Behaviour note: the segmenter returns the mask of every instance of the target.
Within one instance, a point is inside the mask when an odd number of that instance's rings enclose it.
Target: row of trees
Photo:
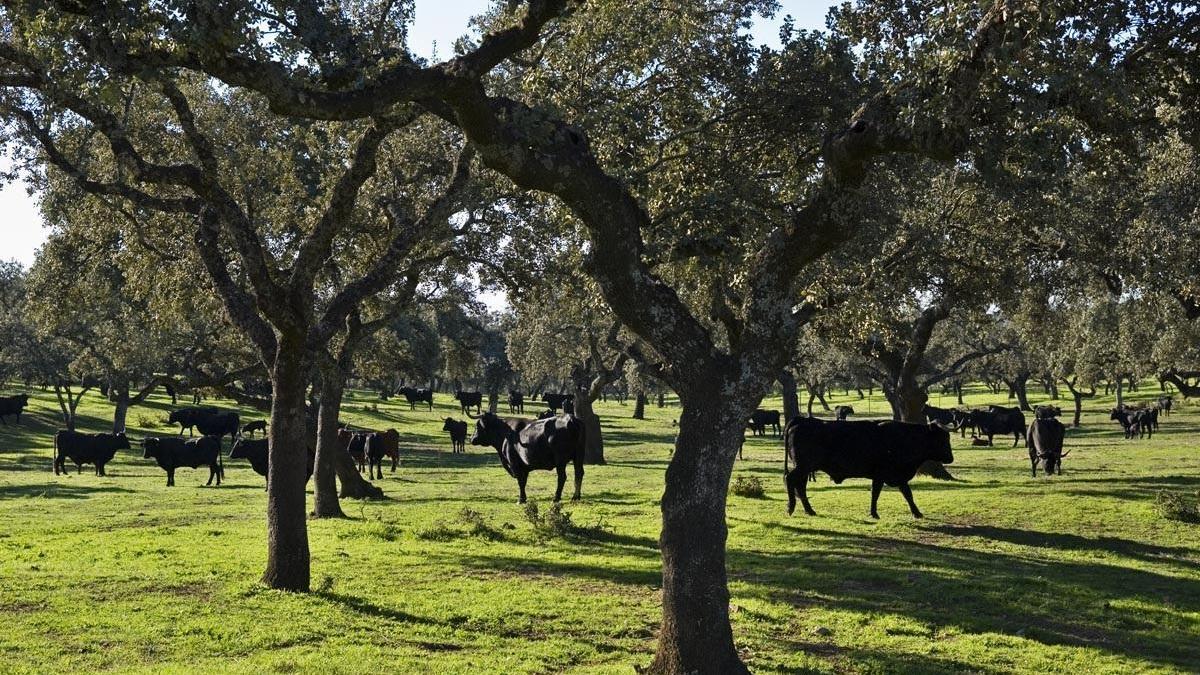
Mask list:
[[[91,208],[125,240],[156,253],[121,261],[121,273],[137,287],[156,288],[164,271],[216,302],[270,382],[271,440],[265,584],[307,591],[310,579],[304,483],[310,395],[318,394],[316,514],[336,515],[334,435],[342,389],[363,344],[402,308],[417,304],[429,279],[472,272],[512,290],[519,315],[537,315],[550,295],[575,298],[569,321],[577,392],[590,391],[629,363],[680,395],[679,434],[662,497],[663,615],[653,672],[746,672],[734,645],[725,568],[725,496],[746,418],[794,359],[799,345],[835,346],[872,369],[901,419],[912,419],[927,387],[955,377],[966,362],[998,356],[1008,342],[962,330],[945,343],[937,328],[953,322],[990,327],[997,316],[1078,321],[1096,282],[1121,299],[1166,296],[1190,320],[1200,311],[1195,266],[1194,149],[1200,130],[1194,105],[1200,17],[1177,3],[897,2],[864,0],[831,11],[828,32],[797,31],[785,22],[779,50],[754,46],[745,29],[753,17],[775,9],[768,0],[713,0],[685,3],[549,0],[497,3],[446,62],[426,63],[405,48],[408,2],[268,3],[222,0],[143,6],[116,2],[3,4],[0,37],[0,101],[8,144],[56,208]],[[950,364],[931,375],[929,359]]]

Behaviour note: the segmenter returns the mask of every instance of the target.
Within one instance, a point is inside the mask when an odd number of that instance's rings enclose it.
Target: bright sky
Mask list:
[[[25,185],[19,183],[6,185],[0,191],[0,259],[16,259],[27,266],[32,263],[36,250],[46,238],[45,232],[35,199],[27,194]],[[438,55],[444,57],[450,53],[455,39],[467,32],[468,18],[488,5],[486,0],[465,0],[454,2],[443,0],[416,0],[415,22],[410,32],[410,44],[418,54],[430,56],[436,41]],[[790,14],[794,17],[796,25],[803,28],[823,28],[825,15],[831,3],[826,0],[780,0],[781,10],[774,20],[761,20],[755,27],[754,34],[760,42],[773,45],[778,43],[778,29],[783,16]]]

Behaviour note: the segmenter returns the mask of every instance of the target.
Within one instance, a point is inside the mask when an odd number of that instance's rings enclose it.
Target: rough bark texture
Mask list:
[[[782,392],[783,410],[785,424],[800,414],[796,377],[788,370],[784,368],[778,377]]]
[[[325,365],[320,368],[321,386],[317,422],[316,451],[313,480],[314,486],[314,500],[312,516],[316,518],[340,518],[345,516],[340,504],[337,489],[337,455],[341,450],[337,442],[338,422],[343,390],[341,378],[336,372],[336,366]]]
[[[633,415],[632,414],[633,419],[644,420],[645,418],[645,408],[647,400],[644,392],[638,392],[636,399]]]
[[[270,588],[307,593],[310,583],[310,554],[307,536],[305,487],[307,480],[307,456],[308,442],[305,394],[310,374],[302,336],[282,336],[272,370],[273,399],[269,428],[270,443],[267,506],[267,565],[262,580]]]

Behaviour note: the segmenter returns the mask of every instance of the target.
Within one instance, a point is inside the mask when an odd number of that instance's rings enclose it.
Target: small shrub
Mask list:
[[[1166,519],[1190,523],[1200,523],[1200,490],[1194,495],[1172,492],[1163,490],[1157,493],[1155,504],[1155,509],[1160,516]]]
[[[541,538],[587,538],[591,539],[600,538],[607,534],[608,529],[602,521],[592,526],[582,526],[573,522],[571,512],[564,510],[560,502],[554,502],[543,514],[536,501],[530,501],[524,505],[524,514],[527,520],[533,527],[536,534]]]
[[[336,584],[336,580],[331,574],[323,574],[317,583],[316,592],[319,593],[331,593],[334,589]]]
[[[364,404],[362,407],[362,411],[365,413],[379,413],[378,403],[372,403],[370,404]]]
[[[416,536],[420,539],[428,541],[450,541],[459,538],[464,534],[461,530],[450,525],[444,522],[439,522],[435,524],[417,531]]]
[[[488,523],[482,514],[468,507],[464,507],[459,514],[459,519],[468,526],[467,535],[479,537],[494,541],[502,540],[504,536],[502,532]]]
[[[134,419],[139,428],[150,429],[160,427],[160,420],[147,415],[139,415]]]
[[[731,486],[731,492],[738,496],[750,498],[761,499],[765,497],[765,489],[760,479],[756,476],[738,476],[733,482]]]

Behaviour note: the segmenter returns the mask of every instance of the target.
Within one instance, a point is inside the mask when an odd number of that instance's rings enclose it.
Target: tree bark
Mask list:
[[[346,516],[340,506],[337,488],[337,454],[342,452],[337,440],[339,415],[344,391],[344,386],[336,365],[324,364],[319,369],[321,382],[317,424],[316,453],[313,478],[314,486],[314,501],[312,513],[313,518],[341,518]]]
[[[1124,406],[1124,382],[1122,377],[1118,376],[1115,383],[1116,405],[1119,409]]]
[[[575,399],[575,414],[583,423],[585,431],[585,443],[584,464],[606,465],[602,431],[600,421],[593,408],[593,403],[587,391],[576,388]]]
[[[1030,377],[1030,373],[1020,373],[1015,376],[1013,380],[1007,382],[1011,392],[1015,395],[1021,410],[1026,411],[1031,411],[1033,410],[1028,401],[1028,381]]]
[[[635,408],[633,414],[633,419],[644,420],[645,418],[645,409],[647,398],[644,392],[638,391],[636,399]]]
[[[118,394],[114,403],[114,412],[112,430],[114,434],[123,432],[126,429],[129,406],[129,398],[127,392],[122,391]]]
[[[800,415],[799,399],[798,396],[796,378],[788,369],[782,369],[777,379],[781,385],[784,420],[785,424]]]
[[[281,335],[271,373],[273,395],[269,431],[270,440],[267,509],[267,566],[262,578],[263,583],[275,589],[307,593],[310,587],[310,554],[307,536],[305,485],[307,481],[307,453],[309,442],[306,418],[306,391],[310,373],[303,335]]]
[[[740,409],[720,401],[715,392],[707,402],[701,397],[687,397],[680,391],[683,402],[676,448],[666,474],[666,485],[661,505],[663,523],[660,545],[663,560],[662,619],[655,659],[647,671],[653,673],[748,673],[735,648],[728,612],[729,600],[725,561],[726,528],[725,507],[733,461],[743,440],[743,423],[753,408]]]

